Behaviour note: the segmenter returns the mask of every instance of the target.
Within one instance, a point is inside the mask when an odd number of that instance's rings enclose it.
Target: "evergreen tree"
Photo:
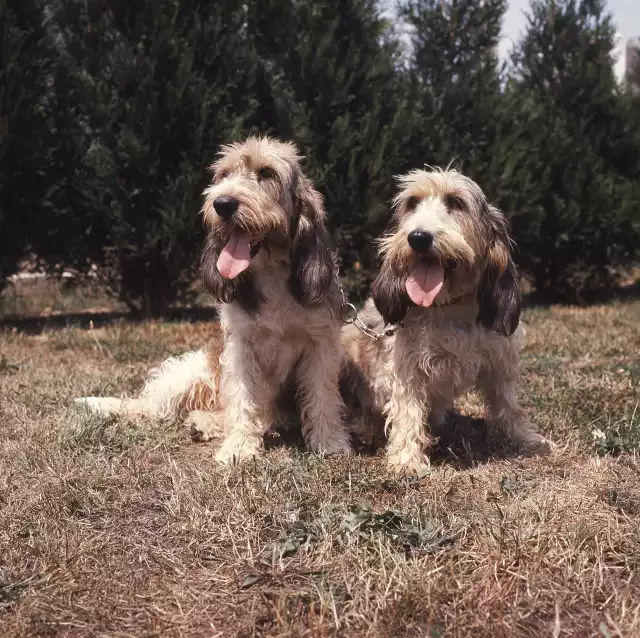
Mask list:
[[[507,0],[405,0],[401,5],[401,14],[411,27],[411,52],[409,68],[417,98],[420,125],[416,129],[411,145],[411,163],[413,167],[427,165],[446,166],[453,161],[462,170],[478,181],[491,197],[495,188],[494,163],[501,122],[501,100],[499,66],[496,52],[499,40],[502,20],[507,7]]]
[[[201,246],[201,194],[209,179],[207,170],[221,144],[244,134],[246,121],[253,111],[252,90],[255,62],[245,29],[247,7],[239,3],[213,3],[200,0],[119,0],[106,6],[97,0],[62,0],[57,20],[65,56],[66,71],[57,80],[70,82],[77,99],[78,116],[90,141],[77,169],[87,172],[86,187],[76,198],[86,204],[69,224],[79,230],[91,231],[84,260],[101,264],[115,293],[133,309],[148,315],[163,315],[171,304],[183,296],[194,277]]]
[[[0,290],[8,277],[17,271],[20,260],[29,252],[29,230],[35,226],[35,221],[42,206],[47,180],[47,150],[46,141],[48,110],[48,94],[47,79],[51,63],[51,50],[43,23],[41,4],[36,0],[8,0],[0,8],[0,139]]]
[[[389,201],[394,189],[392,176],[408,168],[407,144],[411,121],[402,74],[398,73],[399,47],[375,0],[261,0],[249,14],[249,28],[255,36],[261,60],[264,93],[260,100],[264,123],[281,136],[295,139],[306,156],[308,170],[325,197],[330,225],[340,253],[343,271],[350,291],[359,296],[367,293],[375,260],[373,240],[384,227],[389,215]]]
[[[599,285],[612,283],[621,266],[637,257],[640,248],[638,218],[640,203],[638,186],[640,149],[630,130],[630,123],[613,74],[611,58],[614,30],[602,0],[534,0],[528,20],[528,29],[514,54],[514,70],[507,92],[511,127],[503,146],[504,156],[508,158],[503,179],[510,191],[502,195],[507,207],[514,212],[513,223],[521,254],[521,262],[532,275],[537,292],[553,299],[581,300],[582,292]]]

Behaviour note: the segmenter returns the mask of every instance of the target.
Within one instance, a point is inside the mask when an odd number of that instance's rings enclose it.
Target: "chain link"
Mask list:
[[[336,282],[341,294],[342,303],[341,308],[341,319],[344,324],[353,324],[365,335],[374,340],[378,340],[384,337],[390,336],[394,334],[397,328],[395,325],[378,332],[368,327],[359,317],[355,305],[347,301],[343,286],[341,284],[339,276],[339,270],[337,267],[334,273]]]

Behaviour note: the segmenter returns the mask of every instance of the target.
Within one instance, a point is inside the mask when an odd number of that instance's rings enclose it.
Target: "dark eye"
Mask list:
[[[227,178],[229,174],[229,171],[225,170],[222,170],[217,173],[217,181],[219,181],[219,182]]]
[[[460,196],[453,194],[447,194],[444,199],[444,203],[449,210],[464,210],[465,208],[464,201]]]
[[[275,178],[276,174],[274,170],[268,167],[263,167],[258,170],[257,175],[258,177],[258,181],[270,180]]]
[[[418,197],[412,196],[407,200],[406,204],[407,210],[411,210],[415,209],[418,205],[420,201]]]

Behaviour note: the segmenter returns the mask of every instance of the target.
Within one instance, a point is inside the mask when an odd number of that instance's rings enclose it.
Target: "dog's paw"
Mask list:
[[[521,450],[525,452],[549,452],[553,447],[553,443],[538,432],[531,428],[522,428],[514,433],[512,437],[513,443]]]
[[[317,453],[322,454],[326,456],[343,455],[351,455],[353,452],[350,442],[344,441],[336,441],[334,442],[329,442],[324,445],[320,445],[316,451]]]
[[[217,453],[215,458],[218,463],[225,465],[233,465],[260,455],[262,448],[260,439],[257,440],[252,437],[234,436],[225,441]]]
[[[187,417],[185,421],[185,425],[188,430],[193,442],[207,442],[219,438],[222,432],[222,428],[219,420],[214,413],[200,411],[192,411]]]
[[[73,404],[76,408],[83,409],[88,412],[103,415],[108,415],[119,412],[122,408],[122,401],[119,399],[107,397],[99,397],[92,396],[88,397],[76,398]]]
[[[308,447],[313,453],[320,454],[327,456],[340,455],[350,455],[353,451],[351,443],[351,438],[346,428],[317,428],[307,432],[304,438]]]
[[[425,476],[429,474],[431,470],[430,460],[427,454],[419,450],[403,450],[395,452],[389,452],[387,456],[387,465],[390,470],[398,474],[404,474],[421,476]]]

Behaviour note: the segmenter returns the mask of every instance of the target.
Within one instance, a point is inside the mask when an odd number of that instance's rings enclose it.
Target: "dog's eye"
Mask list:
[[[217,181],[222,181],[228,177],[229,175],[229,171],[225,170],[222,170],[217,173]]]
[[[274,170],[268,167],[263,167],[258,170],[257,175],[258,177],[258,181],[270,180],[275,178],[276,174]]]
[[[450,210],[465,210],[465,205],[463,199],[457,195],[453,194],[449,194],[444,197],[446,207]]]
[[[406,205],[407,210],[411,210],[415,209],[418,205],[420,201],[421,200],[417,197],[413,196],[407,200]]]

